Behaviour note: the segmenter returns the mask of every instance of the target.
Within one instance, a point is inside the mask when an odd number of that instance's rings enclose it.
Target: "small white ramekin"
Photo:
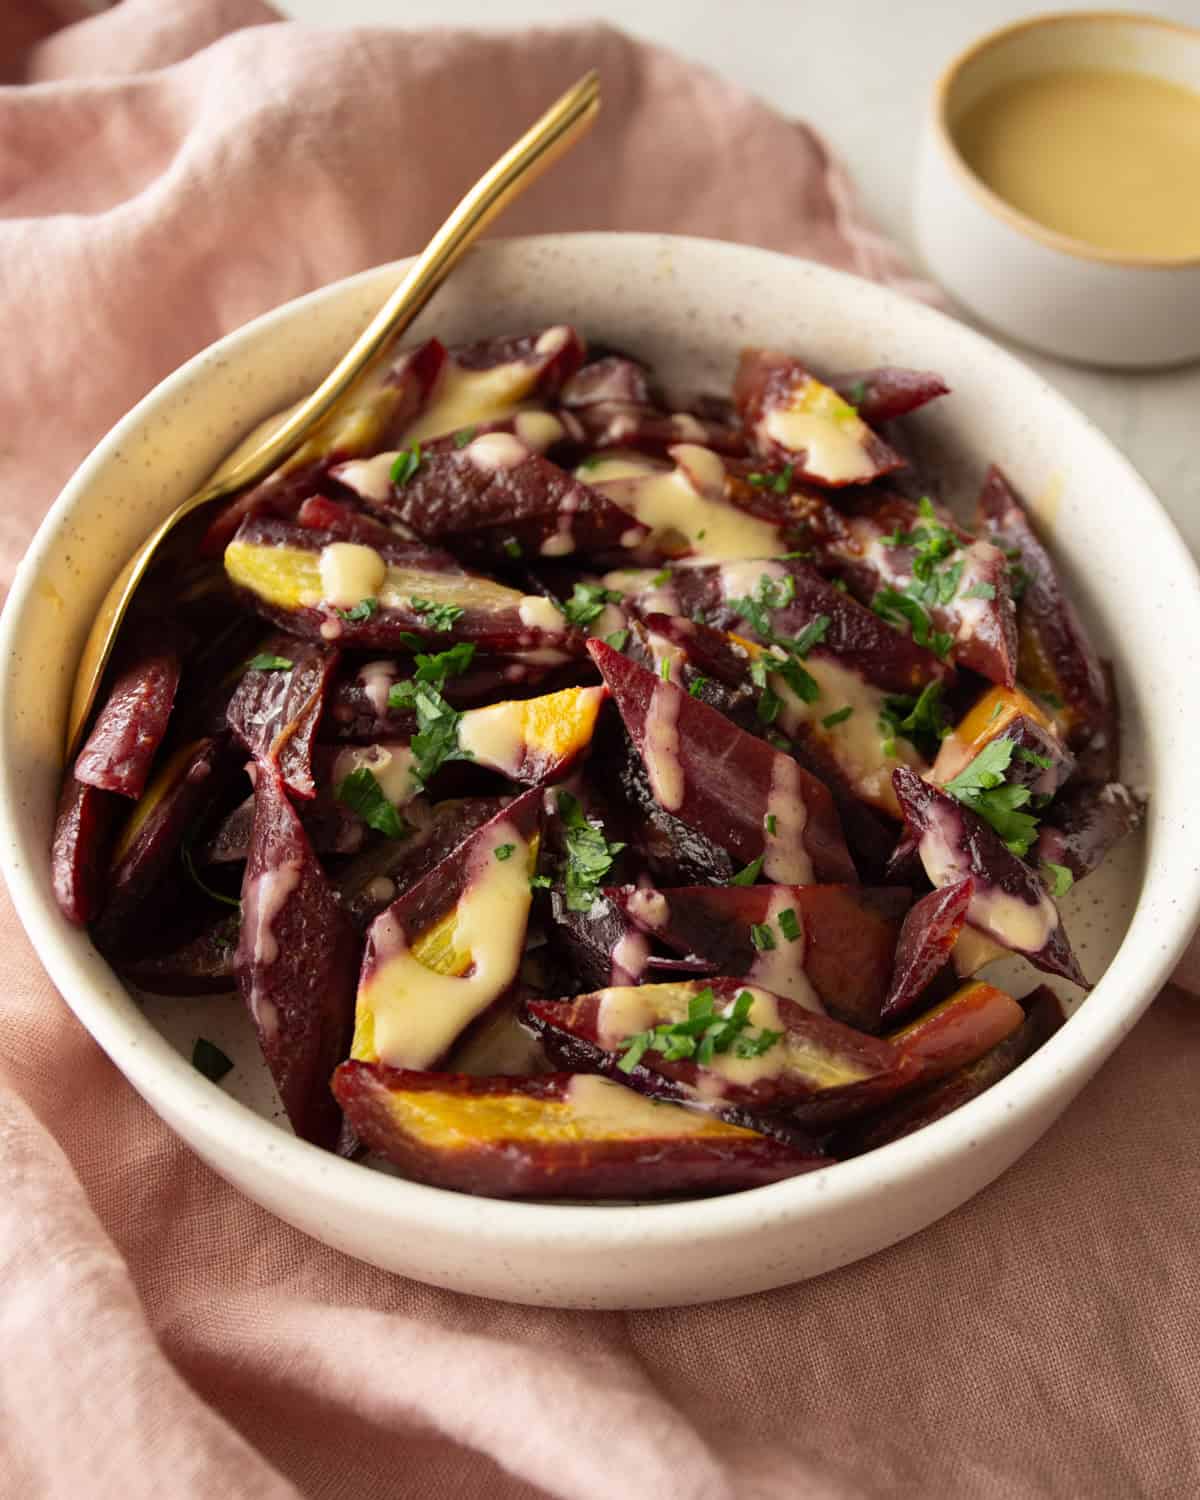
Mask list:
[[[1156,17],[1109,12],[1081,12],[1035,17],[987,35],[951,61],[937,83],[925,118],[916,181],[914,217],[918,246],[933,275],[950,294],[991,327],[1037,349],[1083,363],[1121,367],[1151,367],[1200,358],[1200,256],[1187,259],[1131,257],[1092,247],[1043,227],[996,195],[971,171],[956,146],[955,131],[964,114],[985,95],[1008,83],[1064,68],[1090,67],[1142,72],[1200,91],[1200,29]]]

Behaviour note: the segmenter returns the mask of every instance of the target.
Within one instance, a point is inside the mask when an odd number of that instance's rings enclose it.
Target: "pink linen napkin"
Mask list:
[[[0,1497],[109,1497],[309,1496],[715,1500],[876,1497],[1190,1496],[1200,1492],[1200,1280],[1191,1236],[1200,1202],[1194,1082],[1200,1012],[1172,987],[1054,1131],[999,1183],[923,1235],[817,1282],[712,1307],[638,1314],[579,1314],[508,1307],[426,1288],[357,1264],[279,1223],[218,1180],[142,1105],[51,989],[4,898],[0,918],[6,981],[0,1040]],[[504,233],[599,227],[673,230],[751,242],[818,258],[932,296],[859,216],[847,181],[821,141],[709,74],[603,27],[482,37],[461,32],[321,31],[280,24],[259,0],[135,0],[53,32],[85,6],[10,0],[0,38],[0,296],[8,355],[0,367],[0,562],[5,580],[61,483],[113,421],[185,357],[260,311],[335,278],[418,248],[460,188],[559,91],[589,66],[601,68],[608,107],[592,140],[505,218]]]

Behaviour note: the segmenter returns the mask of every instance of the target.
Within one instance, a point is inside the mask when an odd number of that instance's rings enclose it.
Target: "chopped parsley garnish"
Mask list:
[[[767,813],[764,817],[764,827],[765,833],[769,836],[775,836],[777,831],[777,815],[773,813]]]
[[[661,588],[671,581],[672,574],[670,569],[666,568],[655,574],[650,580],[650,586],[655,589]]]
[[[787,941],[794,942],[800,939],[802,935],[802,929],[794,908],[788,908],[779,913],[777,920],[781,932]]]
[[[857,410],[865,399],[867,392],[867,386],[865,380],[857,380],[844,399]]]
[[[212,900],[239,909],[241,905],[239,900],[212,888],[199,875],[195,867],[191,846],[191,836],[184,838],[180,845],[180,856],[186,872],[194,884]]]
[[[788,573],[778,580],[763,572],[759,578],[753,595],[728,600],[729,607],[747,621],[759,636],[766,640],[772,640],[772,623],[766,611],[782,608],[795,600],[795,579]]]
[[[1054,763],[1052,757],[1038,753],[1024,747],[1018,747],[1016,751],[1017,757],[1027,763],[1042,769],[1050,769]]]
[[[698,673],[694,675],[689,683],[688,690],[690,696],[697,698],[702,698],[702,688],[708,683],[710,679],[702,674]]]
[[[753,487],[768,489],[778,494],[787,494],[791,486],[794,469],[794,464],[789,464],[782,470],[774,473],[752,472],[747,475],[747,483]]]
[[[943,789],[977,814],[993,828],[1013,854],[1024,857],[1036,836],[1038,819],[1020,810],[1030,801],[1031,793],[1027,787],[1006,783],[1004,777],[1015,748],[1011,740],[997,739],[992,741],[955,777]]]
[[[623,651],[628,642],[630,631],[627,629],[620,629],[604,637],[605,643],[617,651]]]
[[[938,520],[930,500],[926,496],[917,505],[922,524],[907,532],[897,531],[880,539],[886,546],[915,548],[911,564],[911,578],[902,591],[892,586],[881,587],[872,602],[871,608],[891,625],[909,624],[916,645],[930,648],[940,657],[946,657],[953,643],[953,636],[933,629],[930,611],[935,607],[948,605],[955,597],[965,566],[965,558],[947,561],[960,546],[953,531]]]
[[[619,603],[624,597],[622,593],[607,588],[600,584],[576,582],[571,599],[567,600],[561,607],[563,615],[573,625],[583,628],[595,621],[609,603]]]
[[[220,1048],[206,1038],[199,1037],[194,1044],[191,1061],[194,1068],[215,1084],[219,1082],[233,1069],[233,1062]]]
[[[414,707],[417,683],[428,683],[440,691],[448,678],[460,675],[470,666],[477,648],[472,642],[460,642],[445,651],[434,654],[416,653],[414,671],[411,679],[392,685],[388,695],[388,707],[397,711]]]
[[[351,623],[359,623],[367,621],[375,614],[379,607],[377,598],[372,597],[366,597],[350,609],[345,611],[339,609],[335,612],[344,620]]]
[[[510,858],[514,851],[516,846],[512,843],[506,843],[496,847],[494,851],[494,856],[497,861],[504,862]]]
[[[662,680],[669,683],[671,680],[671,662],[669,657],[664,657],[661,662],[659,670]]]
[[[694,1060],[701,1066],[710,1065],[715,1055],[733,1052],[736,1057],[746,1059],[762,1055],[784,1037],[782,1032],[752,1027],[749,1020],[754,998],[750,991],[742,990],[733,1003],[720,1013],[716,1009],[716,995],[710,986],[689,998],[687,1019],[676,1023],[664,1023],[623,1040],[617,1047],[624,1054],[617,1065],[622,1072],[631,1073],[649,1050],[660,1053],[664,1061]]]
[[[766,672],[777,672],[798,698],[807,703],[814,702],[819,695],[819,687],[812,675],[799,664],[813,647],[823,640],[832,622],[829,615],[817,615],[793,638],[776,635],[768,611],[784,607],[795,600],[795,579],[789,574],[778,580],[765,573],[760,576],[753,596],[728,600],[729,607],[749,622],[755,633],[765,642],[778,648],[783,655],[756,656],[751,664],[751,679],[763,690],[758,711],[760,722],[773,723],[783,703],[766,682]]]
[[[248,670],[269,671],[290,671],[294,665],[293,660],[280,656],[267,653],[259,653],[252,657],[247,664]]]
[[[472,752],[462,749],[459,744],[459,725],[462,715],[447,702],[434,683],[418,682],[414,687],[413,704],[417,716],[418,730],[409,744],[414,757],[413,775],[423,787],[443,765],[449,761],[474,759]]]
[[[415,443],[409,448],[399,452],[390,469],[390,478],[393,485],[403,487],[413,478],[419,469],[422,461],[420,443]]]
[[[963,599],[974,599],[993,600],[996,595],[996,589],[992,583],[985,581],[978,581],[965,590],[962,595]]]
[[[607,841],[601,824],[587,819],[578,800],[568,792],[560,791],[557,795],[557,807],[562,821],[565,850],[565,890],[568,909],[577,912],[589,912],[594,905],[598,889],[608,875],[616,857],[625,847],[624,843]]]
[[[752,680],[760,690],[760,694],[757,705],[757,716],[760,723],[767,725],[774,723],[783,705],[783,701],[771,686],[768,680],[768,658],[764,655],[756,655],[750,662],[750,672]]]
[[[550,877],[544,874],[536,874],[531,877],[530,883],[531,889],[550,889],[552,884]]]
[[[374,773],[368,767],[359,767],[344,778],[336,788],[336,798],[359,816],[370,827],[393,839],[403,838],[411,831],[383,790]]]
[[[476,427],[470,426],[455,433],[453,440],[454,448],[461,449],[471,442],[474,438],[476,434]]]
[[[757,880],[762,870],[765,860],[765,853],[760,855],[749,864],[730,878],[728,884],[743,887],[753,885]]]
[[[422,616],[432,631],[442,633],[449,632],[457,620],[461,618],[466,611],[463,607],[449,604],[439,603],[426,599],[414,597],[411,601],[412,609]]]
[[[578,464],[577,468],[584,471],[591,470],[602,464],[605,460],[605,455],[601,453],[595,453],[586,457]]]
[[[1047,861],[1042,864],[1043,877],[1053,896],[1057,899],[1063,897],[1071,888],[1074,883],[1074,876],[1069,868]]]
[[[519,541],[514,538],[507,538],[502,544],[503,550],[508,557],[514,559],[522,558],[523,550]]]
[[[923,750],[929,750],[949,732],[948,716],[941,703],[942,684],[935,681],[926,685],[919,696],[901,695],[886,695],[880,714],[879,729],[890,747],[885,753],[895,755],[894,739],[899,735],[906,738]]]
[[[750,928],[750,936],[753,947],[758,951],[773,951],[776,947],[775,939],[769,923],[752,924]]]
[[[1064,700],[1057,694],[1053,692],[1040,692],[1039,695],[1044,703],[1054,710],[1061,711],[1065,708]]]
[[[844,722],[854,713],[853,705],[848,705],[822,718],[821,723],[824,728],[830,729]]]

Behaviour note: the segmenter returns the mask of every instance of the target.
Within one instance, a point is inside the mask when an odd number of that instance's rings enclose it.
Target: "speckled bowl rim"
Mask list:
[[[142,1015],[127,1026],[93,987],[93,976],[111,971],[89,943],[73,949],[61,943],[61,921],[44,878],[47,851],[18,846],[6,754],[12,719],[8,668],[21,615],[30,607],[52,524],[80,500],[110,451],[131,440],[165,397],[214,362],[234,360],[245,344],[353,286],[400,272],[408,262],[395,262],[333,284],[267,313],[198,354],[161,383],[110,431],[63,489],[19,566],[0,624],[0,812],[0,862],[18,913],[47,972],[84,1025],[134,1086],[168,1086],[196,1141],[215,1158],[234,1160],[251,1172],[267,1172],[300,1195],[317,1179],[334,1212],[353,1216],[364,1200],[408,1234],[423,1224],[438,1232],[523,1247],[565,1245],[600,1252],[632,1246],[650,1253],[681,1245],[725,1241],[769,1222],[799,1226],[868,1203],[881,1180],[906,1187],[950,1166],[1016,1117],[1053,1111],[1058,1097],[1070,1098],[1119,1043],[1169,977],[1200,916],[1200,869],[1194,868],[1189,890],[1161,893],[1153,836],[1171,837],[1167,820],[1152,818],[1152,841],[1136,909],[1122,945],[1089,1000],[1042,1049],[994,1087],[951,1115],[876,1151],[816,1172],[722,1197],[640,1205],[539,1204],[477,1198],[373,1172],[300,1141],[212,1086]],[[804,269],[864,317],[883,319],[901,303],[904,316],[953,326],[953,338],[1022,384],[1064,422],[1081,423],[1104,447],[1125,492],[1141,498],[1141,524],[1159,529],[1176,580],[1192,585],[1191,624],[1200,639],[1200,576],[1182,540],[1149,488],[1118,450],[1067,400],[1020,361],[965,325],[876,284],[815,264]],[[646,257],[674,246],[716,257],[795,263],[775,252],[685,236],[593,234],[529,236],[524,243],[545,249],[619,240]],[[1180,701],[1195,723],[1200,744],[1200,710]],[[1147,744],[1154,746],[1153,719],[1147,721]]]
[[[936,138],[959,178],[986,210],[1024,236],[1073,259],[1100,263],[1119,268],[1168,272],[1200,268],[1200,254],[1175,257],[1131,255],[1097,246],[1045,226],[991,188],[972,168],[963,155],[947,116],[952,92],[963,72],[978,58],[1013,37],[1066,24],[1105,26],[1120,24],[1140,25],[1147,30],[1171,30],[1182,34],[1194,44],[1200,44],[1200,27],[1170,18],[1139,12],[1099,10],[1079,10],[1035,15],[1006,24],[978,38],[949,61],[935,83],[930,104]]]

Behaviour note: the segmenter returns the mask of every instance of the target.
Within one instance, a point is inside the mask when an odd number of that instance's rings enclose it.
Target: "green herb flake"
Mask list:
[[[549,876],[544,874],[536,874],[531,877],[530,883],[531,889],[550,889],[553,884]]]
[[[477,430],[473,425],[460,430],[454,434],[453,443],[455,449],[461,449],[468,445],[475,437]]]
[[[353,811],[370,827],[393,839],[403,838],[411,830],[400,816],[396,808],[386,796],[374,773],[368,767],[359,767],[344,778],[336,788],[335,798]]]
[[[414,659],[414,670],[411,679],[393,685],[388,692],[388,707],[396,711],[415,708],[416,687],[420,683],[430,684],[440,692],[447,679],[460,675],[470,666],[476,651],[476,644],[469,642],[460,642],[445,651],[434,654],[417,653]]]
[[[672,573],[670,569],[666,568],[653,575],[649,582],[651,587],[655,589],[661,588],[670,582],[672,577]]]
[[[774,837],[777,832],[777,815],[769,812],[764,817],[764,827],[765,833],[769,836]]]
[[[605,643],[615,650],[623,651],[628,642],[630,633],[628,629],[620,629],[604,637]]]
[[[759,952],[775,950],[776,946],[775,937],[768,922],[760,924],[752,924],[750,928],[750,936],[753,947]]]
[[[860,379],[854,383],[845,397],[846,401],[857,410],[861,406],[867,395],[867,386],[866,381]]]
[[[399,488],[404,486],[417,474],[422,462],[420,443],[414,443],[411,447],[398,453],[390,469],[390,478],[393,485]]]
[[[759,856],[740,871],[731,877],[728,884],[734,886],[745,887],[752,886],[757,880],[762,870],[765,860],[765,853]]]
[[[963,592],[962,599],[972,599],[993,600],[996,596],[996,590],[994,585],[986,581],[978,581]]]
[[[671,663],[670,658],[664,657],[660,664],[660,676],[663,681],[669,683],[671,682]]]
[[[605,455],[601,453],[594,453],[581,460],[577,467],[578,470],[587,471],[593,470],[605,462]]]
[[[702,674],[697,673],[692,677],[688,687],[689,695],[695,698],[701,698],[704,686],[711,680]]]
[[[514,851],[516,846],[512,843],[506,843],[496,847],[494,851],[494,856],[497,861],[505,862],[510,858]]]
[[[821,723],[824,728],[831,729],[844,722],[850,718],[854,711],[853,705],[848,705],[822,718]]]
[[[442,765],[450,761],[474,759],[472,752],[462,749],[459,743],[459,725],[462,716],[442,696],[436,683],[418,682],[414,688],[412,705],[417,714],[418,731],[411,740],[410,747],[414,757],[413,775],[421,785],[425,786]]]
[[[219,1083],[233,1068],[233,1062],[220,1048],[206,1038],[199,1037],[194,1044],[191,1061],[194,1068],[214,1083]]]
[[[577,582],[574,586],[572,597],[561,606],[562,613],[571,624],[584,628],[592,623],[600,616],[607,604],[619,604],[625,595],[599,584]]]
[[[1042,864],[1043,877],[1054,898],[1058,899],[1066,895],[1074,883],[1074,876],[1069,868],[1047,861]]]
[[[414,597],[411,601],[411,608],[423,617],[431,630],[440,633],[450,632],[457,621],[465,614],[464,607]]]
[[[788,464],[783,470],[771,473],[765,472],[752,472],[746,476],[748,482],[752,487],[768,489],[778,494],[787,494],[791,487],[794,470],[794,464]]]
[[[780,930],[785,939],[790,942],[794,942],[802,938],[802,929],[794,908],[787,908],[778,914],[777,921]]]
[[[1026,763],[1042,769],[1049,769],[1053,766],[1054,762],[1052,757],[1035,752],[1025,747],[1018,747],[1016,751],[1017,758]]]
[[[291,671],[294,666],[293,660],[280,656],[267,653],[259,653],[252,657],[247,664],[248,670],[269,671]]]
[[[378,600],[373,597],[366,597],[350,609],[344,611],[339,609],[335,612],[344,620],[350,623],[361,623],[370,619],[377,611],[379,607]]]
[[[240,900],[229,896],[211,887],[201,878],[196,869],[191,848],[191,836],[183,840],[179,846],[181,861],[188,876],[199,889],[212,900],[239,910],[241,905]]]
[[[502,548],[507,557],[514,559],[520,559],[523,555],[523,550],[519,541],[514,538],[506,538],[502,544]]]
[[[565,850],[565,890],[568,909],[578,912],[589,912],[595,903],[597,891],[608,875],[617,856],[625,847],[624,843],[607,841],[601,824],[586,817],[578,800],[568,792],[560,791],[557,795],[557,807],[562,821]]]
[[[707,987],[689,999],[687,1019],[673,1023],[664,1023],[633,1035],[620,1042],[617,1050],[623,1053],[617,1068],[629,1075],[650,1050],[659,1053],[665,1062],[692,1058],[699,1066],[710,1066],[716,1055],[732,1051],[736,1057],[748,1058],[760,1056],[782,1039],[784,1033],[751,1026],[749,1018],[753,1005],[753,995],[744,989],[724,1012],[717,1012],[715,992]]]
[[[1038,818],[1020,810],[1030,802],[1031,794],[1027,787],[1005,783],[1004,775],[1010,764],[1015,747],[1011,741],[997,738],[986,745],[960,773],[944,786],[944,790],[973,811],[992,827],[1013,854],[1023,858],[1036,838]]]

